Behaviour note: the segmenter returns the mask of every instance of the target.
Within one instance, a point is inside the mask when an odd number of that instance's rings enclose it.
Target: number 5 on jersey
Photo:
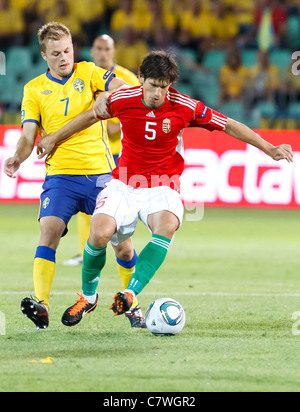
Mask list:
[[[97,199],[96,206],[95,210],[102,208],[105,204],[105,199],[106,201],[107,197],[102,198],[104,199],[99,198],[101,199]]]
[[[145,134],[145,138],[149,140],[155,140],[156,136],[156,131],[153,127],[153,126],[157,126],[157,123],[155,122],[146,122],[146,126],[145,128],[146,132],[150,132],[151,134],[152,135]]]

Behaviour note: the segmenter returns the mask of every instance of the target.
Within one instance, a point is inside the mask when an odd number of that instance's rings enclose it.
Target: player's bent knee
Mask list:
[[[98,232],[93,232],[91,231],[89,239],[90,244],[95,247],[97,248],[101,248],[106,247],[111,237],[111,235],[105,231],[102,231],[102,230]]]
[[[171,239],[174,235],[178,227],[178,224],[175,224],[177,225],[170,223],[167,224],[157,232],[154,232],[157,234],[165,237]]]
[[[90,243],[95,247],[106,247],[116,229],[115,221],[113,220],[94,219],[92,222],[90,234]]]
[[[176,231],[180,225],[180,221],[178,217],[173,213],[169,211],[162,211],[149,215],[147,222],[152,233],[171,239]]]
[[[151,228],[152,233],[171,239],[173,237],[179,226],[179,220],[176,218],[165,222],[161,222],[158,224],[154,224]]]

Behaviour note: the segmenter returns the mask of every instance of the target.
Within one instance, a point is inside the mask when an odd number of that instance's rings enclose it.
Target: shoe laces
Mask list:
[[[131,316],[138,317],[143,319],[143,314],[139,305],[136,306],[132,308],[127,312],[129,316]]]
[[[88,301],[84,299],[83,295],[80,295],[78,292],[77,294],[79,297],[79,299],[74,301],[77,302],[70,308],[70,312],[69,312],[71,316],[74,316],[82,310],[84,309],[84,308],[88,303]]]
[[[32,296],[31,294],[30,299],[39,304],[44,304],[44,300],[39,300],[36,296]]]

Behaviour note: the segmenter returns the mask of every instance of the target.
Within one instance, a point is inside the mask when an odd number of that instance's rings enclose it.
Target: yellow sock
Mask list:
[[[49,310],[50,307],[49,302],[50,298],[50,294],[52,283],[54,278],[55,270],[55,250],[40,245],[37,249],[36,255],[34,261],[33,271],[33,275],[35,294],[38,300],[42,301],[46,305]]]
[[[80,250],[81,256],[83,256],[84,248],[87,241],[89,237],[90,232],[91,220],[91,216],[84,213],[79,212],[77,215],[77,227],[79,238],[80,246]]]
[[[122,266],[118,263],[117,265],[118,269],[118,272],[122,282],[124,290],[125,289],[126,289],[130,281],[135,268],[135,266],[134,266],[131,268],[126,268]],[[138,305],[138,301],[137,298],[136,298],[132,305],[132,307],[136,307]]]
[[[124,290],[125,289],[126,289],[128,285],[135,270],[135,266],[137,258],[138,257],[136,251],[134,251],[134,255],[130,262],[128,261],[122,260],[118,258],[115,260],[117,260],[118,272],[122,282]],[[136,298],[131,307],[135,307],[139,304],[137,298]]]

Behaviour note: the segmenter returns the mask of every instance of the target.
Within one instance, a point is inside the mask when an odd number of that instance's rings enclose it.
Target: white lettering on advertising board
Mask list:
[[[293,201],[295,205],[300,205],[300,152],[294,152],[294,163],[290,164],[285,161],[276,162],[255,147],[247,145],[246,150],[227,150],[221,155],[211,149],[185,149],[185,156],[186,167],[181,178],[181,193],[183,201],[187,204],[212,204],[216,202],[237,205],[241,204],[256,205],[263,203],[272,206],[287,206]],[[44,179],[45,168],[44,160],[38,160],[35,151],[30,156],[21,166],[16,179],[12,179],[6,176],[3,171],[4,160],[13,155],[16,145],[21,133],[21,129],[8,129],[5,133],[2,146],[0,146],[0,200],[7,200],[12,199],[16,200],[39,199]],[[230,176],[234,170],[236,174],[238,169],[238,183],[232,183]]]
[[[246,150],[228,150],[220,156],[212,150],[192,149],[186,150],[185,155],[186,168],[183,173],[181,179],[182,198],[188,203],[195,203],[202,201],[209,203],[213,203],[219,200],[224,203],[239,204],[244,200],[248,203],[254,205],[262,203],[269,205],[290,205],[294,194],[296,203],[300,205],[300,152],[294,153],[294,163],[290,164],[285,161],[276,162],[257,149],[248,145]],[[244,169],[242,185],[236,186],[230,185],[230,173],[234,167],[240,167]]]

